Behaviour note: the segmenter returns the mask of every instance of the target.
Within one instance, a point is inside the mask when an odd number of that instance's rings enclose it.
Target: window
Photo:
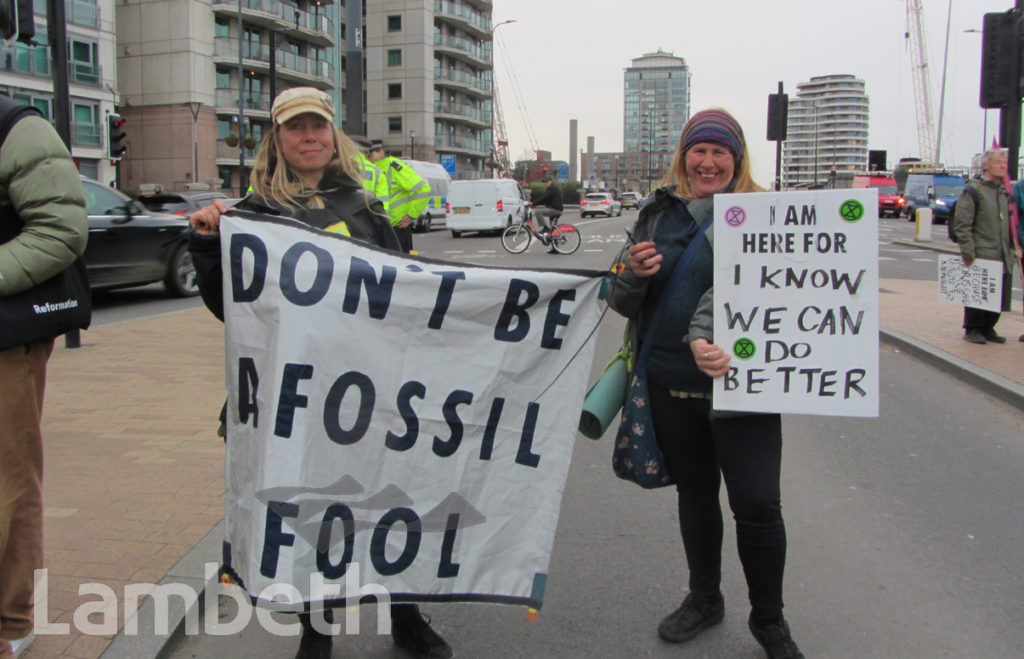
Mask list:
[[[224,70],[217,69],[216,74],[216,81],[215,85],[217,89],[231,89],[231,82],[230,73]]]
[[[228,19],[221,17],[217,17],[215,20],[215,38],[225,37],[229,37],[229,24]]]
[[[14,100],[25,105],[29,105],[38,109],[48,121],[51,117],[51,112],[50,108],[51,102],[50,98],[32,95],[25,93],[15,93],[11,96]]]
[[[402,128],[402,117],[388,117],[388,133],[401,133],[403,129]]]
[[[387,97],[389,100],[400,99],[402,98],[402,83],[389,83],[387,89],[388,87],[388,92]]]
[[[79,158],[78,163],[79,167],[78,168],[80,173],[90,178],[95,179],[99,179],[98,162],[99,161],[91,159]]]
[[[230,189],[232,186],[232,182],[233,168],[229,166],[218,166],[218,175],[221,180],[222,189]]]
[[[126,215],[124,208],[125,202],[113,190],[101,185],[93,183],[83,183],[83,192],[85,197],[87,213],[91,215]]]
[[[262,85],[262,79],[253,77],[246,77],[244,88],[246,92],[247,99],[250,104],[257,103],[261,95]],[[250,105],[250,107],[257,107],[254,105]]]
[[[98,125],[98,115],[99,109],[97,105],[93,104],[87,104],[72,102],[72,108],[73,114],[72,121],[76,123],[94,125]]]
[[[399,49],[389,49],[387,52],[387,66],[401,66],[402,62],[402,51]]]
[[[402,19],[401,15],[389,15],[387,18],[387,32],[396,32],[401,31],[402,27]]]
[[[83,41],[70,38],[68,51],[70,79],[74,83],[93,85],[99,85],[98,46],[96,42]]]
[[[71,137],[72,143],[81,146],[100,146],[103,141],[99,132],[99,105],[95,103],[87,103],[72,101],[71,114]]]

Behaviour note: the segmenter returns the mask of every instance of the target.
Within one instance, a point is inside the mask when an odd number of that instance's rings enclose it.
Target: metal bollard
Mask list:
[[[928,242],[932,241],[932,208],[920,208],[916,209],[915,220],[915,241]]]

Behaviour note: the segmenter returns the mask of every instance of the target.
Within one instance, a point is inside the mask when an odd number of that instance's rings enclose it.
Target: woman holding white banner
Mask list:
[[[358,151],[354,143],[335,126],[333,100],[325,93],[315,88],[299,87],[286,90],[277,96],[272,107],[273,129],[265,137],[256,156],[252,176],[252,193],[236,205],[238,209],[293,218],[320,229],[341,234],[397,252],[402,252],[381,201],[367,196],[355,158]],[[219,232],[220,216],[229,209],[222,201],[217,201],[189,216],[195,231],[190,238],[189,249],[194,261],[201,293],[206,304],[217,317],[223,319],[221,251]],[[449,644],[432,629],[415,604],[392,604],[392,637],[396,644],[418,657],[442,659],[453,655]],[[303,633],[296,659],[330,659],[332,648],[332,635],[316,629],[309,614],[300,614]],[[333,619],[328,609],[323,617],[330,623]]]
[[[701,241],[681,282],[671,288],[665,310],[652,334],[647,376],[656,437],[670,475],[676,483],[681,533],[689,572],[689,591],[681,605],[658,624],[659,636],[670,642],[685,642],[724,618],[724,601],[720,588],[723,523],[718,491],[723,475],[736,524],[738,553],[746,577],[751,608],[748,627],[770,657],[802,657],[783,616],[782,586],[787,540],[780,506],[781,420],[779,414],[715,414],[711,408],[712,379],[728,373],[729,353],[712,341],[713,224],[700,236],[700,225],[712,215],[714,194],[761,191],[751,178],[749,158],[742,129],[727,111],[712,108],[695,114],[684,127],[671,168],[659,188],[646,199],[632,233],[635,243],[628,247],[625,270],[618,275],[607,298],[612,309],[632,319],[635,352],[676,263],[693,240]]]

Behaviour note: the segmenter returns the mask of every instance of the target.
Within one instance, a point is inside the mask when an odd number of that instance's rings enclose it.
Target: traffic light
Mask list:
[[[988,13],[984,14],[982,48],[980,108],[998,108],[1007,106],[1020,100],[1020,83],[1019,79],[1021,50],[1018,24],[1019,18],[1016,11],[1011,10],[1001,13]]]
[[[784,141],[787,139],[788,117],[788,94],[781,93],[769,94],[768,113],[767,141]]]
[[[108,143],[108,157],[113,160],[120,160],[127,148],[121,141],[125,138],[125,134],[122,128],[126,121],[118,114],[112,113],[107,115]]]
[[[0,37],[7,40],[15,39],[20,42],[29,44],[34,42],[35,30],[34,13],[32,0],[0,0]]]
[[[869,171],[886,171],[887,152],[886,150],[869,150],[868,155]]]

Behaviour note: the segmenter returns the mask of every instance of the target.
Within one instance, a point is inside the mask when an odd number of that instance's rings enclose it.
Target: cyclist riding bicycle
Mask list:
[[[552,179],[546,175],[542,180],[546,190],[538,199],[532,201],[534,208],[532,212],[538,223],[538,235],[544,235],[550,233],[551,228],[562,214],[563,208],[562,192],[558,185],[553,185]],[[547,206],[544,208],[535,208],[538,206]]]

